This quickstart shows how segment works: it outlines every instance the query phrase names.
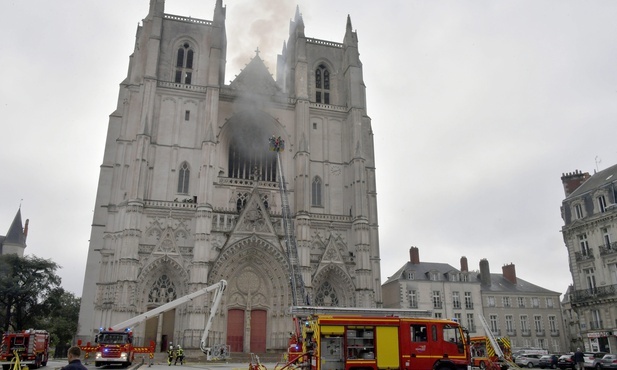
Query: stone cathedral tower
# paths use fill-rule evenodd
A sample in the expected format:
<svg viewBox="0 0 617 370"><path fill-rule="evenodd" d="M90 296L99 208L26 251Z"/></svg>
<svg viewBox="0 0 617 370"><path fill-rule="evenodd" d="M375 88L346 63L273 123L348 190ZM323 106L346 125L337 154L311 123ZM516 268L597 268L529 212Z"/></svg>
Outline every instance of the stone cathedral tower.
<svg viewBox="0 0 617 370"><path fill-rule="evenodd" d="M289 309L292 299L278 179L279 170L285 175L299 259L299 269L312 305L347 307L382 307L373 133L366 109L365 90L356 34L348 17L343 43L306 38L302 16L298 10L290 24L290 33L277 60L276 81L265 66L258 53L229 85L224 84L226 56L226 8L217 0L212 21L165 14L163 0L150 0L149 13L138 29L126 79L121 83L117 108L111 115L97 195L82 300L78 338L91 342L98 328L112 325L224 279L229 283L209 337L209 345L225 343L238 352L262 352L286 348L291 325ZM148 320L135 328L136 344L156 340L159 351L170 341L198 349L210 298L204 297ZM268 149L268 139L274 135L286 141L279 169L275 153Z"/></svg>

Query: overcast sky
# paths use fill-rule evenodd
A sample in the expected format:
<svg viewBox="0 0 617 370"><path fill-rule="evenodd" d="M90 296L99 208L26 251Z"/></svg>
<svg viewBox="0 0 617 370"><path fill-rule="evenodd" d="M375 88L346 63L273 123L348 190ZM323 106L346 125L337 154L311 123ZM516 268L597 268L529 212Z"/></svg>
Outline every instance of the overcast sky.
<svg viewBox="0 0 617 370"><path fill-rule="evenodd" d="M479 260L487 257L492 273L501 273L502 265L514 263L519 278L562 294L571 282L566 249L561 234L560 206L564 196L560 175L576 170L593 173L617 163L616 128L617 98L617 1L525 0L506 1L422 0L369 1L365 0L227 0L228 61L226 83L233 79L254 54L256 48L274 74L277 54L281 52L297 4L304 18L306 36L342 43L348 13L358 38L375 141L382 283L408 260L411 245L420 248L420 261L448 263L458 269L461 255L467 257L471 269L479 269ZM109 116L116 107L120 82L125 78L138 24L147 14L149 0L0 0L0 173L0 235L5 235L21 203L22 218L31 220L26 253L51 259L63 266L59 271L64 288L81 296L90 229ZM215 0L167 0L166 13L212 20Z"/></svg>

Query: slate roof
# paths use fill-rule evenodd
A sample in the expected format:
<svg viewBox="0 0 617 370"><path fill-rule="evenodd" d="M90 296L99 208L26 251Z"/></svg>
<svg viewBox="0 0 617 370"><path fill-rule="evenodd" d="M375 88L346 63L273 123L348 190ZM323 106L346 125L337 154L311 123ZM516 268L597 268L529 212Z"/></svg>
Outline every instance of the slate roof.
<svg viewBox="0 0 617 370"><path fill-rule="evenodd" d="M451 273L460 273L460 271L452 266L446 263L422 262L418 264L414 264L410 262L408 262L391 276L388 279L384 284L402 279L406 279L403 277L404 272L413 271L415 275L414 280L431 280L427 274L427 273L432 272L438 272L442 274Z"/></svg>
<svg viewBox="0 0 617 370"><path fill-rule="evenodd" d="M25 246L26 238L23 231L23 225L21 215L21 209L19 209L5 237L0 234L0 254L2 250L4 245L8 243L13 244L17 244Z"/></svg>
<svg viewBox="0 0 617 370"><path fill-rule="evenodd" d="M518 293L540 293L544 294L553 293L559 295L562 293L552 291L533 284L517 276L516 279L517 283L515 285L509 281L501 274L495 273L490 273L491 281L491 285L489 286L482 285L481 290L484 292L509 293L507 292Z"/></svg>
<svg viewBox="0 0 617 370"><path fill-rule="evenodd" d="M566 198L566 200L575 198L580 196L586 193L605 186L614 182L617 182L617 164L594 174L581 185Z"/></svg>

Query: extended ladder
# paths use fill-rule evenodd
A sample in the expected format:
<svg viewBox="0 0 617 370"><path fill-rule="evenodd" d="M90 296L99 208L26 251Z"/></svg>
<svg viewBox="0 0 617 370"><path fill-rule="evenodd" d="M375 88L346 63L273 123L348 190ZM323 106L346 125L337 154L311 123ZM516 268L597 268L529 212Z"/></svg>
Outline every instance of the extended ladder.
<svg viewBox="0 0 617 370"><path fill-rule="evenodd" d="M289 262L290 282L292 293L293 306L305 304L310 304L306 295L302 276L299 269L298 254L289 205L286 184L280 157L280 152L284 150L284 140L273 136L270 140L270 150L275 151L276 153L279 176L279 188L281 196L283 223L285 235L288 258Z"/></svg>
<svg viewBox="0 0 617 370"><path fill-rule="evenodd" d="M478 313L479 319L484 329L486 337L488 338L494 351L498 358L498 362L507 364L506 368L510 368L519 369L519 366L512 361L507 358L504 354L498 342L497 338L493 335L492 331L489 326L482 314ZM501 368L503 370L504 366L502 364Z"/></svg>

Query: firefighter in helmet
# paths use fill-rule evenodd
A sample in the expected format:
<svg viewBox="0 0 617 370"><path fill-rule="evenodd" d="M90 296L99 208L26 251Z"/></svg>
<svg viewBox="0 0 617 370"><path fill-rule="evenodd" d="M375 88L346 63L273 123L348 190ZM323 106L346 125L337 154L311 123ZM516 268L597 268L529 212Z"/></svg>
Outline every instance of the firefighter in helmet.
<svg viewBox="0 0 617 370"><path fill-rule="evenodd" d="M171 366L172 361L174 357L174 348L172 342L169 342L168 351L167 349L168 359L168 366Z"/></svg>
<svg viewBox="0 0 617 370"><path fill-rule="evenodd" d="M176 348L176 356L174 364L175 366L179 360L182 366L184 363L184 352L180 345L178 344Z"/></svg>

